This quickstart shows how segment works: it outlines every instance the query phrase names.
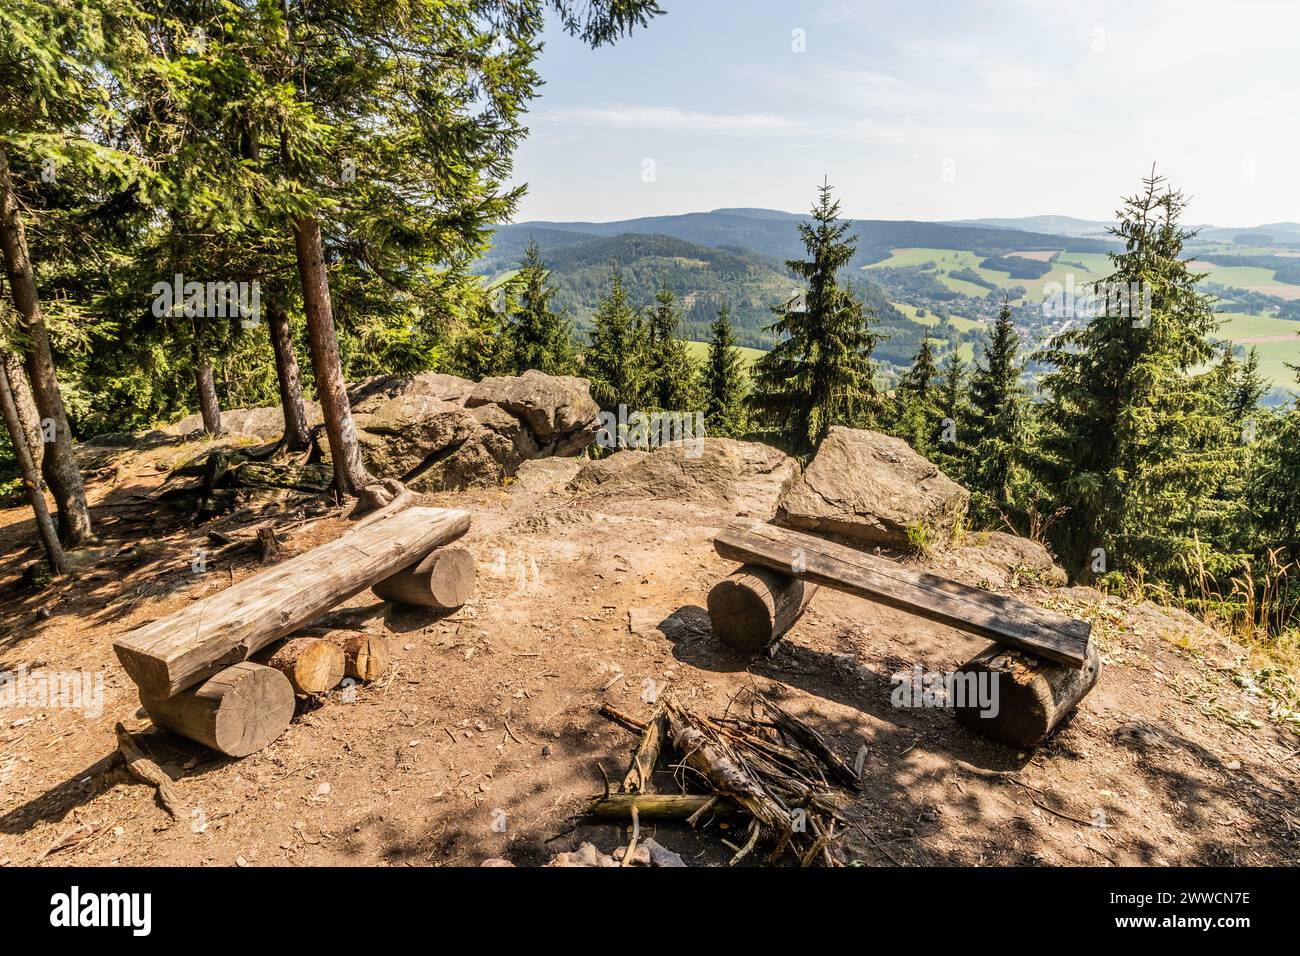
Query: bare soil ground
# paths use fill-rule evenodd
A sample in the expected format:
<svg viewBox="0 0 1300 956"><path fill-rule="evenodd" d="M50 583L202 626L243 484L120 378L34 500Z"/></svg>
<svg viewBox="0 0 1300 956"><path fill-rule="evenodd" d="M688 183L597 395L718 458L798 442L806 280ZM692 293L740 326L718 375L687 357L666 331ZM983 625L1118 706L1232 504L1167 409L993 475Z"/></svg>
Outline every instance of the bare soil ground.
<svg viewBox="0 0 1300 956"><path fill-rule="evenodd" d="M563 461L505 489L433 496L429 503L470 509L475 525L465 541L480 563L479 587L473 603L448 616L386 606L367 591L347 603L352 618L389 634L397 665L378 682L300 709L289 731L265 751L235 762L173 736L149 738L154 757L173 775L192 819L173 825L149 787L132 780L115 760L114 722L143 730L134 689L110 650L113 636L259 571L251 554L191 570L203 534L151 501L170 466L198 448L170 445L143 451L97 451L88 488L105 547L73 580L36 593L19 588L20 570L38 556L32 519L25 507L0 511L0 669L90 670L105 674L105 705L99 717L68 710L0 710L0 865L30 865L67 832L88 823L94 834L44 858L51 864L116 865L474 865L493 857L533 866L588 839L606 853L627 842L623 827L574 825L571 815L625 770L635 738L596 712L602 701L639 717L651 712L646 698L667 693L693 708L720 715L740 689L755 686L813 724L850 763L864 747L864 790L845 804L853 825L838 843L844 858L872 865L1300 865L1300 736L1268 718L1269 701L1238 686L1251 665L1246 652L1182 612L1122 603L1087 589L1055 590L1015 581L1020 598L1094 619L1104 662L1100 683L1046 746L1020 753L969 734L943 709L894 708L890 676L913 668L950 671L983 647L984 641L823 588L773 657L742 658L713 640L704 606L709 587L734 568L713 554L711 536L737 509L682 500L570 496ZM727 862L718 823L703 832L661 825L654 837L694 865ZM299 553L344 531L347 521L335 514L285 533L285 554ZM663 792L677 785L666 771L656 783Z"/></svg>

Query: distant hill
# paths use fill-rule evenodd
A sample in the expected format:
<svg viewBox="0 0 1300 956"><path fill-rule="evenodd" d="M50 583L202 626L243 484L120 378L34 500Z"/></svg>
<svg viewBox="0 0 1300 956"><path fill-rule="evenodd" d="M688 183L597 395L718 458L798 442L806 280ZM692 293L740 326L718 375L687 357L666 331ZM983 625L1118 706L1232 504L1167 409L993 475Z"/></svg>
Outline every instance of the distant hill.
<svg viewBox="0 0 1300 956"><path fill-rule="evenodd" d="M530 233L536 236L558 232L581 233L592 237L643 234L668 236L711 247L745 249L782 260L798 256L803 250L794 224L807 217L801 214L761 209L742 208L604 222L527 222L497 227L497 246L502 252L522 247ZM893 248L908 247L973 250L987 257L1020 251L1057 250L1080 253L1103 252L1116 246L1112 242L1008 228L913 221L853 220L853 232L859 238L855 266L885 260Z"/></svg>
<svg viewBox="0 0 1300 956"><path fill-rule="evenodd" d="M1108 239L1111 222L1087 220L1063 215L1037 215L1017 218L984 218L953 221L950 225L967 226L981 226L994 228L1036 232L1079 238Z"/></svg>
<svg viewBox="0 0 1300 956"><path fill-rule="evenodd" d="M527 231L508 229L492 253L479 264L482 272L492 278L515 269L530 235L537 240L557 291L555 306L568 312L581 339L588 336L597 302L608 291L611 273L617 267L633 305L648 308L661 288L673 291L683 312L682 338L707 341L710 325L722 303L729 306L739 345L766 350L774 341L763 329L775 319L770 308L795 296L800 286L779 259L747 249L712 247L665 235L627 234L607 237L543 228ZM907 365L918 348L926 328L892 306L881 288L857 271L848 275L861 300L878 314L881 332L889 337L877 349L877 358L894 365ZM783 228L793 231L792 223L786 221Z"/></svg>

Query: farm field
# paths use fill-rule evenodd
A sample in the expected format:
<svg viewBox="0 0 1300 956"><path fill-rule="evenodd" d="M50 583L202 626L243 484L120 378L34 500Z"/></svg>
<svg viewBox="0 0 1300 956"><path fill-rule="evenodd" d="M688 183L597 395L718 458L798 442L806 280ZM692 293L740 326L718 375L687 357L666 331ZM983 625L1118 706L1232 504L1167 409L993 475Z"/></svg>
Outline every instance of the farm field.
<svg viewBox="0 0 1300 956"><path fill-rule="evenodd" d="M1051 271L1038 279L1013 279L1007 273L979 267L984 258L971 251L921 248L902 248L893 250L889 259L863 267L867 269L883 268L906 268L934 262L938 271L936 278L948 288L961 294L979 298L985 296L988 290L964 280L952 278L949 273L969 268L1001 289L1008 290L1018 286L1023 287L1031 301L1041 301L1045 285L1054 282L1065 285L1071 272L1076 286L1095 281L1109 272L1109 262L1104 254L1071 253L1067 262L1054 263Z"/></svg>
<svg viewBox="0 0 1300 956"><path fill-rule="evenodd" d="M693 360L699 362L707 362L709 347L709 343L697 341L686 341L688 353ZM759 357L764 354L764 350L746 347L739 347L744 367L746 371L750 368Z"/></svg>
<svg viewBox="0 0 1300 956"><path fill-rule="evenodd" d="M1244 347L1255 349L1259 356L1260 372L1270 383L1295 390L1297 374L1289 365L1300 365L1300 322L1269 316L1238 313L1223 313L1224 322L1219 331L1220 336Z"/></svg>

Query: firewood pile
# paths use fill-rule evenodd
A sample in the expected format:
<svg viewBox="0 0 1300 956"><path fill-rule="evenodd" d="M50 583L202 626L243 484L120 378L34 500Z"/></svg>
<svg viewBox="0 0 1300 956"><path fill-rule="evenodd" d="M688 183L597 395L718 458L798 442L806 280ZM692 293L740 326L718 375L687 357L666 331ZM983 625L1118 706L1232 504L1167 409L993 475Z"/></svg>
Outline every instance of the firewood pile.
<svg viewBox="0 0 1300 956"><path fill-rule="evenodd" d="M589 819L629 822L632 826L634 847L642 821L679 821L700 829L725 824L730 832L741 834L740 841L722 839L733 852L730 866L747 859L773 863L789 858L799 865L842 866L833 844L847 823L838 808L840 791L860 789L859 777L812 727L757 692L746 691L749 715L710 717L668 700L661 704L645 724L604 705L600 713L642 735L619 793L607 791L592 801L585 813ZM652 773L662 759L681 792L668 795L652 792Z"/></svg>

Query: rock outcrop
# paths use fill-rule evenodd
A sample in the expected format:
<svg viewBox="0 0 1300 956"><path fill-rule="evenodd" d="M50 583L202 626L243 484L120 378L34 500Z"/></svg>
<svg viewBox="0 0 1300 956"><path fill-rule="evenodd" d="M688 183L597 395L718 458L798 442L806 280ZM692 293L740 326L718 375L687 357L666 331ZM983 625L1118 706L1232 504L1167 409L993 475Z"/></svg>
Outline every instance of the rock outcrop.
<svg viewBox="0 0 1300 956"><path fill-rule="evenodd" d="M793 459L769 445L724 438L706 438L699 440L668 444L649 452L626 450L586 464L570 484L570 490L592 496L677 499L730 506L739 512L768 517L783 488L798 472L798 465Z"/></svg>
<svg viewBox="0 0 1300 956"><path fill-rule="evenodd" d="M935 544L947 539L966 511L969 492L943 474L938 467L912 449L905 441L876 432L833 426L803 475L789 486L778 502L775 523L815 533L836 535L861 545L906 548L909 527L921 527Z"/></svg>
<svg viewBox="0 0 1300 956"><path fill-rule="evenodd" d="M949 549L933 556L927 565L937 573L969 585L1001 587L1015 583L1030 583L1056 587L1065 585L1067 577L1063 569L1059 567L1046 547L1033 540L998 531L985 531L971 534Z"/></svg>
<svg viewBox="0 0 1300 956"><path fill-rule="evenodd" d="M569 376L550 376L532 369L519 376L485 378L472 388L465 403L468 408L495 405L519 419L525 424L536 442L539 455L568 455L577 453L589 445L600 429L598 407L590 395L589 384L585 379Z"/></svg>
<svg viewBox="0 0 1300 956"><path fill-rule="evenodd" d="M431 373L405 378L372 379L355 387L355 418L363 454L376 477L399 479L418 492L494 486L515 475L522 463L536 458L579 454L594 438L598 430L598 409L583 378L550 376L531 370L520 376L487 378L476 384L455 376Z"/></svg>

